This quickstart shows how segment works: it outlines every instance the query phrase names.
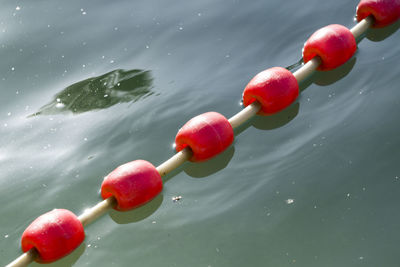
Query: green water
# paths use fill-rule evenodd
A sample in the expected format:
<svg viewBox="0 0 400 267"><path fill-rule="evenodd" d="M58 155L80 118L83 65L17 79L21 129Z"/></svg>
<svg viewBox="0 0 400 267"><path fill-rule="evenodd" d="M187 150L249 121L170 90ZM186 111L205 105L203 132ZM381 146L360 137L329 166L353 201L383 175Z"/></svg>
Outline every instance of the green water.
<svg viewBox="0 0 400 267"><path fill-rule="evenodd" d="M337 23L352 27L356 0L326 1L311 0L283 1L206 0L202 1L116 1L4 0L0 12L0 195L0 265L4 265L20 255L20 236L34 218L54 208L65 208L79 214L100 200L99 191L103 177L119 165L135 159L145 159L157 166L174 154L173 141L178 128L193 116L209 111L217 111L229 117L241 110L240 99L244 87L255 74L267 68L277 66L288 67L299 60L303 44L314 31L328 24ZM76 251L64 259L48 266L267 266L398 266L400 179L400 92L399 87L400 37L397 24L387 29L371 31L361 43L355 57L339 69L328 73L319 73L303 86L301 95L296 103L280 114L269 117L257 117L239 130L233 146L213 160L199 164L188 163L167 177L162 194L146 206L127 213L111 212L86 228L86 240ZM175 196L183 196L179 202L171 201Z"/></svg>

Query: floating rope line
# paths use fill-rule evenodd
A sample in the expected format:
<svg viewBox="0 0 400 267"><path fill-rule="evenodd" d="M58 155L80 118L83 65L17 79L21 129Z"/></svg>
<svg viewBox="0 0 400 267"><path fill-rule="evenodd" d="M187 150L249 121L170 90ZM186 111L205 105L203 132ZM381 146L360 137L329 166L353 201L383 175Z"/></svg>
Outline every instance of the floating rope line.
<svg viewBox="0 0 400 267"><path fill-rule="evenodd" d="M312 35L305 45L303 52L303 58L306 63L293 73L281 68L273 68L260 73L247 85L243 95L245 108L228 120L220 114L213 112L204 113L192 119L179 130L175 142L178 152L169 159L157 167L152 166L149 162L139 160L122 165L112 172L104 179L101 190L103 200L77 217L72 213L66 210L54 210L39 217L24 231L22 238L22 248L26 252L5 267L19 267L26 266L35 260L42 263L52 262L68 254L81 244L84 238L84 227L88 225L113 208L122 211L132 209L149 201L157 195L162 189L161 178L177 168L187 161L201 161L206 160L224 151L233 141L233 130L248 122L255 114L266 115L278 112L291 104L298 97L298 84L306 80L317 70L327 70L332 69L344 63L354 54L356 42L360 41L368 29L372 27L384 27L394 22L400 18L400 1L384 0L361 0L358 6L357 13L358 23L350 30L340 25L330 25L317 31L324 33L317 36ZM65 235L70 235L60 242L53 244L54 238L63 239L56 232L47 236L43 233L54 225ZM333 47L329 45L329 38L340 38L344 40L344 51L337 51L337 41ZM347 57L335 58L330 62L324 58L325 53L337 53L344 54L348 53ZM267 96L275 99L277 103L267 105L262 101L266 90L273 95ZM280 83L277 90L286 90L285 100L281 98L281 94L273 93L270 88L276 86L276 81ZM315 50L315 46L327 50L314 54L309 60L307 52ZM133 181L139 184L139 188L126 188L124 181ZM55 251L41 253L41 246L47 246ZM329 36L332 31L339 33L339 37ZM390 14L378 14L382 11L392 10ZM140 195L141 190L146 190L146 197ZM264 80L271 82L268 86L264 85ZM290 85L297 90L291 91ZM293 78L297 84L291 83ZM247 98L250 93L252 98ZM273 86L271 81L275 81Z"/></svg>

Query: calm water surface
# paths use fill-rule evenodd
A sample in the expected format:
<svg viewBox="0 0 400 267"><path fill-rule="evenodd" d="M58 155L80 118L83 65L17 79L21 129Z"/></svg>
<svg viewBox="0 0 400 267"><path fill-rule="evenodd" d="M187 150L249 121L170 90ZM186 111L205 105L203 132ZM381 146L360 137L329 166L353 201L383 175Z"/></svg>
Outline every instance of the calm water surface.
<svg viewBox="0 0 400 267"><path fill-rule="evenodd" d="M39 215L55 208L65 208L79 214L100 200L99 190L103 177L119 165L135 159L144 159L158 165L174 154L172 144L177 131L187 120L203 112L216 111L229 117L241 110L240 99L244 87L255 74L269 67L291 65L299 60L303 43L316 29L335 22L352 28L356 0L326 1L311 0L283 1L206 0L202 1L118 1L4 0L0 12L0 200L0 266L20 255L20 236L29 223ZM333 72L316 74L310 82L305 84L297 102L279 115L256 118L239 130L234 145L221 155L206 163L185 165L165 178L165 187L161 195L147 205L132 212L120 213L112 211L88 227L84 244L66 258L49 266L360 266L398 266L400 179L400 125L398 121L400 113L400 38L399 23L388 29L370 32L351 61ZM183 196L179 202L171 201L174 196Z"/></svg>

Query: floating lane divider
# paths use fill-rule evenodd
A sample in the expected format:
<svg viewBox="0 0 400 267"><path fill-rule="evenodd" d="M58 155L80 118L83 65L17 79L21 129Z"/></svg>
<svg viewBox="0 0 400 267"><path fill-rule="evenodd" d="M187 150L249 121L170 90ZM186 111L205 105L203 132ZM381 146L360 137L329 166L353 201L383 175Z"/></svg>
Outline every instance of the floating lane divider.
<svg viewBox="0 0 400 267"><path fill-rule="evenodd" d="M24 253L6 267L27 266L30 262L49 263L55 261L69 254L81 244L85 238L84 227L92 222L112 208L121 211L131 210L148 202L158 195L162 190L163 186L161 178L187 161L198 162L207 160L219 154L232 144L234 137L234 129L240 127L255 115L268 115L276 113L291 105L299 95L299 83L305 80L316 71L326 71L331 70L347 62L353 55L357 48L357 43L369 28L378 28L385 27L400 19L400 0L361 0L358 5L356 15L358 23L350 30L344 26L335 24L324 27L314 33L306 42L303 49L303 59L305 63L302 67L293 73L281 67L274 67L261 72L254 77L244 89L243 98L244 109L229 119L216 112L208 112L197 116L188 121L177 133L175 141L177 153L169 159L157 167L144 160L137 160L121 165L105 177L101 187L101 195L104 200L86 211L79 217L66 209L55 209L40 216L31 223L22 234L21 246Z"/></svg>

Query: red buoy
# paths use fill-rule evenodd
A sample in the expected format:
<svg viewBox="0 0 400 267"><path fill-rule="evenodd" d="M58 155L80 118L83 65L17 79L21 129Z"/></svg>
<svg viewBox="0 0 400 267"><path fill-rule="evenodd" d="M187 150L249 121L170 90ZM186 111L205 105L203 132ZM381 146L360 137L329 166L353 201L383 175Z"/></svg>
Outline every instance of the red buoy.
<svg viewBox="0 0 400 267"><path fill-rule="evenodd" d="M178 132L175 139L176 151L178 152L189 146L193 153L193 155L190 160L194 162L200 161L204 161L213 157L222 152L233 142L234 138L233 129L228 120L221 114L214 112L208 112L197 116L188 121Z"/></svg>
<svg viewBox="0 0 400 267"><path fill-rule="evenodd" d="M361 0L357 8L357 20L360 21L370 15L374 16L375 22L372 27L377 28L381 28L389 25L397 21L400 17L400 0Z"/></svg>
<svg viewBox="0 0 400 267"><path fill-rule="evenodd" d="M37 218L27 227L22 236L21 242L22 250L26 252L34 248L38 251L39 256L35 261L42 263L49 263L57 260L69 254L82 243L85 237L84 229L82 224L79 220L76 215L69 211L64 209L55 209L42 215Z"/></svg>
<svg viewBox="0 0 400 267"><path fill-rule="evenodd" d="M322 62L318 69L319 70L331 70L343 64L353 56L357 48L356 41L349 29L341 25L333 24L322 28L312 34L305 44L303 50L303 58L304 62L307 62L316 56L321 58Z"/></svg>
<svg viewBox="0 0 400 267"><path fill-rule="evenodd" d="M257 100L262 106L262 107L258 113L260 115L270 115L280 111L287 107L295 101L299 93L299 88L297 80L291 72L286 69L279 67L274 67L258 73L248 84L244 90L243 95L243 103L245 107Z"/></svg>
<svg viewBox="0 0 400 267"><path fill-rule="evenodd" d="M101 186L101 195L104 200L112 196L116 199L117 203L116 210L125 211L133 209L146 203L158 195L162 190L163 186L161 177L156 168L149 162L142 160L136 160L122 165L118 167L104 178L104 180Z"/></svg>

